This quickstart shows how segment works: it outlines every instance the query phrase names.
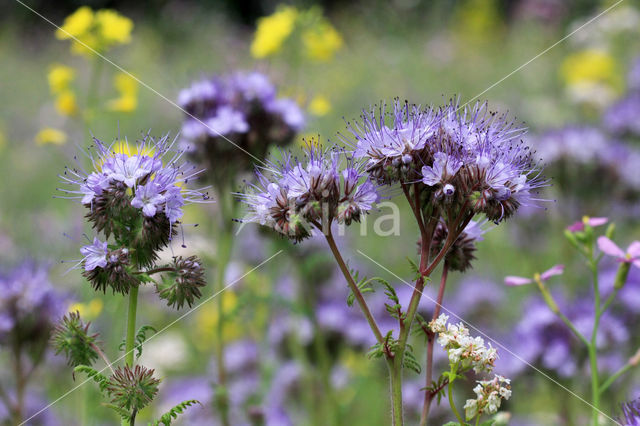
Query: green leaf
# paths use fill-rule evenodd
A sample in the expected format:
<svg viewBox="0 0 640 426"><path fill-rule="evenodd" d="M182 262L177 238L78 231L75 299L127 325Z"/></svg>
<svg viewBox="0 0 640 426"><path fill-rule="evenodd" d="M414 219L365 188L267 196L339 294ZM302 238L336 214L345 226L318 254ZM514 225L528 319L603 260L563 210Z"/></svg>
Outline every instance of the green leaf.
<svg viewBox="0 0 640 426"><path fill-rule="evenodd" d="M187 400L178 404L172 408L167 412L160 417L160 419L149 424L155 426L164 425L162 426L167 426L171 425L172 421L176 419L181 414L189 407L196 404L200 404L200 402L196 400Z"/></svg>
<svg viewBox="0 0 640 426"><path fill-rule="evenodd" d="M480 426L492 426L494 425L496 421L493 419L491 419L481 423Z"/></svg>
<svg viewBox="0 0 640 426"><path fill-rule="evenodd" d="M80 365L74 368L74 376L76 372L86 373L88 377L98 384L100 391L104 393L109 383L109 379L93 368L89 366L84 365Z"/></svg>
<svg viewBox="0 0 640 426"><path fill-rule="evenodd" d="M128 422L130 421L131 417L131 413L130 413L126 410L116 405L108 403L103 403L100 405L102 405L115 411L119 414L121 418Z"/></svg>
<svg viewBox="0 0 640 426"><path fill-rule="evenodd" d="M153 326L145 325L141 326L136 335L134 348L136 351L136 359L140 358L142 354L142 347L144 343L147 339L147 332L151 331L154 335L157 331ZM126 347L126 342L123 340L119 346L119 350L124 351Z"/></svg>

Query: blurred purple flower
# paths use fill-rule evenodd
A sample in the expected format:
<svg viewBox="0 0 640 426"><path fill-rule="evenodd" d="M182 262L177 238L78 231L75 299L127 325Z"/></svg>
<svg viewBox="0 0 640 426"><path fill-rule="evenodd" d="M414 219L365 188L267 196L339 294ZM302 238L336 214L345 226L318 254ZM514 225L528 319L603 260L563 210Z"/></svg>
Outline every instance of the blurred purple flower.
<svg viewBox="0 0 640 426"><path fill-rule="evenodd" d="M619 247L611 240L605 236L600 236L597 241L599 249L604 253L615 258L618 262L631 263L640 269L640 241L635 241L630 244L626 252Z"/></svg>
<svg viewBox="0 0 640 426"><path fill-rule="evenodd" d="M530 284L534 282L533 278L528 278L516 276L507 276L504 281L506 285L511 286L518 286ZM555 265L546 271L540 274L540 280L544 282L551 278L552 276L561 275L564 270L564 265Z"/></svg>
<svg viewBox="0 0 640 426"><path fill-rule="evenodd" d="M96 237L94 237L93 243L82 247L80 251L84 258L83 258L86 271L91 271L97 267L103 268L107 265L108 243L106 242L102 242Z"/></svg>
<svg viewBox="0 0 640 426"><path fill-rule="evenodd" d="M585 216L580 222L579 220L566 228L571 232L575 232L584 231L586 225L591 227L595 227L603 225L608 222L608 218L604 217L591 217Z"/></svg>
<svg viewBox="0 0 640 426"><path fill-rule="evenodd" d="M636 136L640 135L640 123L637 118L640 114L640 91L629 95L610 106L603 116L603 122L605 127L611 132L617 135L632 135Z"/></svg>
<svg viewBox="0 0 640 426"><path fill-rule="evenodd" d="M636 399L636 400L622 404L621 409L623 417L618 419L621 422L622 426L640 426L640 399Z"/></svg>

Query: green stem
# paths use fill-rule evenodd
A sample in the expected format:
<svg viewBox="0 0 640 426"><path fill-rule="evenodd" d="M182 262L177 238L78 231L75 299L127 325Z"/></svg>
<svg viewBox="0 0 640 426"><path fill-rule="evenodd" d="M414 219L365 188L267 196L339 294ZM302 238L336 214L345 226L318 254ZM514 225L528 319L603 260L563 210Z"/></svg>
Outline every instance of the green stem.
<svg viewBox="0 0 640 426"><path fill-rule="evenodd" d="M125 364L130 367L133 367L134 363L134 350L136 327L136 323L138 291L139 290L138 286L131 286L129 294L129 299L128 314L125 347Z"/></svg>
<svg viewBox="0 0 640 426"><path fill-rule="evenodd" d="M600 394L604 393L618 378L624 374L629 370L634 367L632 364L627 363L625 365L612 375L600 386L599 391Z"/></svg>
<svg viewBox="0 0 640 426"><path fill-rule="evenodd" d="M402 369L390 366L391 397L392 403L392 426L401 426L404 424L403 415L402 392Z"/></svg>
<svg viewBox="0 0 640 426"><path fill-rule="evenodd" d="M595 315L590 345L589 346L589 355L591 375L592 401L593 408L592 413L592 418L593 426L598 426L599 422L599 408L600 392L598 367L596 342L600 319L602 314L599 287L597 262L593 256L593 249L590 258L590 266L593 276L594 298L594 309Z"/></svg>
<svg viewBox="0 0 640 426"><path fill-rule="evenodd" d="M456 407L455 404L453 397L453 384L454 380L453 379L449 382L448 389L448 397L449 403L454 414L458 420L461 426L465 426L465 423L459 412ZM452 370L452 371L455 375L455 371Z"/></svg>

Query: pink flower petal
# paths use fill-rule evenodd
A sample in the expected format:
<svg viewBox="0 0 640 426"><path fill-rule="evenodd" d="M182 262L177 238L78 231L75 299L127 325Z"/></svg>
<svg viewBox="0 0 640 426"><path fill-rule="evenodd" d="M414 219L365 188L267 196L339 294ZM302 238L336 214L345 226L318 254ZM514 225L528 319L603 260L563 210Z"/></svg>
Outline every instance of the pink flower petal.
<svg viewBox="0 0 640 426"><path fill-rule="evenodd" d="M635 241L630 244L630 245L627 250L627 254L631 256L632 259L635 259L640 258L640 241Z"/></svg>
<svg viewBox="0 0 640 426"><path fill-rule="evenodd" d="M608 238L604 236L600 236L597 241L599 249L606 254L610 256L616 257L622 260L625 260L626 255L615 243Z"/></svg>
<svg viewBox="0 0 640 426"><path fill-rule="evenodd" d="M640 259L637 259L632 262L635 267L640 268Z"/></svg>
<svg viewBox="0 0 640 426"><path fill-rule="evenodd" d="M506 285L511 286L519 286L528 284L532 283L532 279L528 278L521 277L515 276L507 276L504 281Z"/></svg>
<svg viewBox="0 0 640 426"><path fill-rule="evenodd" d="M544 281L548 280L551 277L556 275L560 275L563 273L564 269L564 265L559 264L554 266L541 274L541 279Z"/></svg>
<svg viewBox="0 0 640 426"><path fill-rule="evenodd" d="M593 218L589 218L587 222L590 226L594 227L603 225L607 223L608 222L608 218L604 217L591 217Z"/></svg>
<svg viewBox="0 0 640 426"><path fill-rule="evenodd" d="M584 229L584 224L582 221L578 221L567 227L567 230L571 231L569 232L574 232L583 231Z"/></svg>

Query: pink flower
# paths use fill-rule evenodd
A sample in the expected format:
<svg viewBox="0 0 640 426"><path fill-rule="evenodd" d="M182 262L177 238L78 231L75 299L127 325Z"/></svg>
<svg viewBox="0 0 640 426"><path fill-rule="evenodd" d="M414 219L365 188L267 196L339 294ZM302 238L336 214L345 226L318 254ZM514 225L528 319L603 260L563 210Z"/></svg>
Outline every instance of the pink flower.
<svg viewBox="0 0 640 426"><path fill-rule="evenodd" d="M593 217L584 216L582 220L574 223L566 228L571 232L584 231L586 225L593 227L604 225L608 222L608 218L604 217Z"/></svg>
<svg viewBox="0 0 640 426"><path fill-rule="evenodd" d="M518 286L530 284L534 282L534 278L528 278L516 276L506 276L505 279L505 284L509 286ZM562 274L564 270L564 265L555 265L548 270L540 274L540 280L544 282L553 276Z"/></svg>
<svg viewBox="0 0 640 426"><path fill-rule="evenodd" d="M604 253L615 258L620 262L629 263L633 263L636 267L640 268L640 241L635 241L631 243L625 252L611 240L604 236L600 236L597 241L599 249Z"/></svg>

